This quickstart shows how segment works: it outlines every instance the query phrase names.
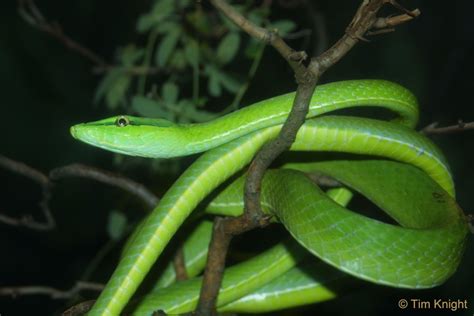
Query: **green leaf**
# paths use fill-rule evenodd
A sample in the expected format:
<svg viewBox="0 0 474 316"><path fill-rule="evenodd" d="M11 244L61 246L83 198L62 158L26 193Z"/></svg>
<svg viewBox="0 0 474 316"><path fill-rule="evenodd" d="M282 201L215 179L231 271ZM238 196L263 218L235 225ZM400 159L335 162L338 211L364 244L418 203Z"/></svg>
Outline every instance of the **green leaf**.
<svg viewBox="0 0 474 316"><path fill-rule="evenodd" d="M193 122L206 122L216 118L219 114L197 109L195 103L188 99L182 99L179 103L179 108L180 106L182 115L188 118Z"/></svg>
<svg viewBox="0 0 474 316"><path fill-rule="evenodd" d="M101 101L101 100L106 94L112 85L119 77L123 75L124 71L124 70L119 68L115 68L107 73L103 78L100 83L96 91L94 98L94 103L97 103Z"/></svg>
<svg viewBox="0 0 474 316"><path fill-rule="evenodd" d="M229 31L234 32L239 32L240 30L240 29L235 23L230 20L224 15L221 14L221 19L224 25ZM236 8L236 6L233 7Z"/></svg>
<svg viewBox="0 0 474 316"><path fill-rule="evenodd" d="M191 2L191 0L181 0L176 2L178 2L178 5L181 10L182 9L186 8L186 7L190 6Z"/></svg>
<svg viewBox="0 0 474 316"><path fill-rule="evenodd" d="M219 78L219 74L215 72L211 72L209 77L208 86L209 93L213 96L216 97L220 96L222 92L222 90Z"/></svg>
<svg viewBox="0 0 474 316"><path fill-rule="evenodd" d="M167 82L163 85L162 90L162 96L165 102L170 105L175 104L178 98L179 89L177 85L171 82Z"/></svg>
<svg viewBox="0 0 474 316"><path fill-rule="evenodd" d="M210 20L207 14L201 10L195 10L185 15L185 20L186 18L187 23L191 25L192 29L196 30L197 33L207 35L211 34L214 29L213 23Z"/></svg>
<svg viewBox="0 0 474 316"><path fill-rule="evenodd" d="M224 88L230 92L234 93L238 91L241 85L241 83L229 74L228 74L224 72L220 72L220 73L219 77L221 82L224 87Z"/></svg>
<svg viewBox="0 0 474 316"><path fill-rule="evenodd" d="M246 58L247 57L249 59L254 59L262 48L262 43L252 38L252 39L249 40L247 44L244 53Z"/></svg>
<svg viewBox="0 0 474 316"><path fill-rule="evenodd" d="M175 49L181 32L179 28L178 29L174 29L167 35L164 38L158 45L159 45L156 55L155 59L157 65L162 67L163 66L167 63L172 53Z"/></svg>
<svg viewBox="0 0 474 316"><path fill-rule="evenodd" d="M134 111L141 116L155 118L163 118L167 116L167 114L164 110L160 102L152 99L141 96L134 96L132 100L132 104L131 106Z"/></svg>
<svg viewBox="0 0 474 316"><path fill-rule="evenodd" d="M127 224L127 219L125 215L121 212L120 211L112 210L109 215L107 226L107 232L110 238L114 240L119 240L123 235L125 231Z"/></svg>
<svg viewBox="0 0 474 316"><path fill-rule="evenodd" d="M252 22L257 25L262 25L265 19L268 15L268 11L267 10L255 9L248 13L247 18Z"/></svg>
<svg viewBox="0 0 474 316"><path fill-rule="evenodd" d="M159 24L163 20L167 17L171 15L174 10L174 0L160 0L155 2L155 4L152 10L149 14L143 15L138 19L137 26L137 32L143 33L147 31L154 26Z"/></svg>
<svg viewBox="0 0 474 316"><path fill-rule="evenodd" d="M183 49L176 49L171 56L169 63L171 66L171 67L176 69L177 70L182 70L186 68L187 64L187 62L185 54Z"/></svg>
<svg viewBox="0 0 474 316"><path fill-rule="evenodd" d="M123 71L122 75L118 77L114 80L106 94L106 100L107 106L111 109L117 108L120 104L124 102L125 95L130 85L131 81L131 77Z"/></svg>
<svg viewBox="0 0 474 316"><path fill-rule="evenodd" d="M286 35L295 29L296 29L296 25L293 21L289 20L278 20L280 21L275 21L275 22L271 24L271 28L273 28L277 30L279 34L279 35L284 36Z"/></svg>
<svg viewBox="0 0 474 316"><path fill-rule="evenodd" d="M123 65L126 66L132 66L144 56L145 52L145 50L141 48L139 50L135 45L131 44L121 49L120 54L120 59Z"/></svg>
<svg viewBox="0 0 474 316"><path fill-rule="evenodd" d="M222 64L226 64L232 60L235 56L237 54L240 43L240 35L236 32L229 32L223 39L220 43L217 50L217 57L218 61Z"/></svg>
<svg viewBox="0 0 474 316"><path fill-rule="evenodd" d="M165 21L160 23L154 28L158 33L163 34L172 32L172 31L180 28L180 25L175 21Z"/></svg>
<svg viewBox="0 0 474 316"><path fill-rule="evenodd" d="M185 51L184 49L186 59L188 63L194 67L198 65L199 63L199 46L197 42L194 40L190 39L186 42L185 47Z"/></svg>

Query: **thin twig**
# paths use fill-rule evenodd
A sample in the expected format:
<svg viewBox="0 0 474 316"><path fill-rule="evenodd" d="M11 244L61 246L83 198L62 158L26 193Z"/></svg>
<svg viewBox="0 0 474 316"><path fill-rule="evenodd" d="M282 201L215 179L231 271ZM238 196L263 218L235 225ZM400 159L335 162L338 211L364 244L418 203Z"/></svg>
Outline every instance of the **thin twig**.
<svg viewBox="0 0 474 316"><path fill-rule="evenodd" d="M0 214L0 221L11 226L25 227L37 231L47 231L52 230L55 226L55 221L53 216L49 207L49 202L51 198L51 194L52 184L46 175L39 171L23 163L15 161L0 154L0 166L6 169L31 179L40 185L42 192L42 198L39 204L41 210L45 218L45 222L37 222L29 215L18 218L15 218Z"/></svg>
<svg viewBox="0 0 474 316"><path fill-rule="evenodd" d="M59 41L67 48L85 58L94 64L93 73L96 74L101 74L119 68L123 68L122 66L109 64L101 57L96 53L73 39L65 33L59 23L55 21L48 21L41 12L33 0L18 0L18 11L21 17L29 24ZM125 68L126 73L132 76L153 75L163 71L157 67L130 66Z"/></svg>
<svg viewBox="0 0 474 316"><path fill-rule="evenodd" d="M87 282L78 281L73 287L67 290L61 290L53 287L47 286L24 286L4 287L0 287L0 296L10 296L14 298L19 296L40 295L44 295L48 296L52 299L68 299L73 297L82 291L94 291L98 292L103 290L104 286L103 284Z"/></svg>
<svg viewBox="0 0 474 316"><path fill-rule="evenodd" d="M438 127L439 123L440 122L434 122L432 123L420 130L420 133L427 135L444 134L449 134L463 132L469 130L474 130L474 122L470 122L466 123L459 119L458 124L444 127Z"/></svg>
<svg viewBox="0 0 474 316"><path fill-rule="evenodd" d="M233 236L249 230L267 225L269 220L260 209L260 195L261 183L265 171L278 155L289 148L295 139L298 130L305 120L308 110L310 101L320 76L350 51L360 40L364 40L364 36L373 26L377 19L376 15L381 7L387 3L398 6L393 0L363 0L353 19L347 28L345 34L331 47L318 57L312 59L307 67L303 63L307 58L307 54L303 52L297 52L287 45L276 33L257 26L248 20L224 0L211 0L212 4L223 14L251 36L273 46L289 64L293 70L298 85L292 109L277 138L264 146L258 153L250 165L248 170L244 195L244 214L236 218L216 218L202 286L196 314L204 316L212 315L215 310L215 304L222 279L225 263L225 258L229 244ZM403 10L406 15L408 10Z"/></svg>
<svg viewBox="0 0 474 316"><path fill-rule="evenodd" d="M62 316L75 316L84 315L91 310L96 300L88 300L75 305L71 307L67 310L62 313Z"/></svg>
<svg viewBox="0 0 474 316"><path fill-rule="evenodd" d="M185 280L189 277L188 276L186 268L183 247L179 247L177 251L173 260L173 266L175 271L176 279L176 280L180 281L181 280Z"/></svg>
<svg viewBox="0 0 474 316"><path fill-rule="evenodd" d="M36 5L33 0L18 0L18 9L20 14L24 19L27 22L39 30L55 38L62 43L68 48L73 51L86 58L98 66L103 67L110 67L102 58L92 51L74 40L64 33L60 25L56 22L51 22L47 21Z"/></svg>
<svg viewBox="0 0 474 316"><path fill-rule="evenodd" d="M111 186L117 187L138 197L144 202L146 203L149 209L155 207L159 200L158 197L141 184L121 175L93 167L80 164L72 164L66 166L53 169L49 174L51 179L55 181L66 178L77 177L92 179Z"/></svg>
<svg viewBox="0 0 474 316"><path fill-rule="evenodd" d="M262 45L258 50L254 58L251 66L248 72L247 77L245 81L239 88L233 100L230 105L220 112L219 111L219 116L226 114L234 110L238 109L239 106L243 97L249 88L250 84L254 77L262 59L265 49L265 45Z"/></svg>
<svg viewBox="0 0 474 316"><path fill-rule="evenodd" d="M41 210L45 218L45 223L35 221L30 214L19 218L14 218L0 213L0 222L12 226L24 227L39 231L49 231L55 227L55 221L53 216L49 207L49 203L52 194L53 182L61 179L73 177L79 177L92 179L119 188L136 196L145 203L148 209L152 209L159 201L158 197L141 184L134 181L126 177L93 167L79 164L74 164L54 169L50 172L49 177L40 171L33 168L21 162L15 161L0 154L0 167L21 175L31 179L40 185L42 190L42 198L39 204Z"/></svg>
<svg viewBox="0 0 474 316"><path fill-rule="evenodd" d="M284 57L293 69L304 69L303 65L301 65L301 61L305 60L307 56L305 52L297 52L287 45L284 41L275 31L266 29L256 25L248 20L224 0L211 0L212 5L244 31L254 38L272 46Z"/></svg>
<svg viewBox="0 0 474 316"><path fill-rule="evenodd" d="M333 178L317 172L307 173L307 177L312 181L319 186L326 187L339 187L343 185L338 181Z"/></svg>

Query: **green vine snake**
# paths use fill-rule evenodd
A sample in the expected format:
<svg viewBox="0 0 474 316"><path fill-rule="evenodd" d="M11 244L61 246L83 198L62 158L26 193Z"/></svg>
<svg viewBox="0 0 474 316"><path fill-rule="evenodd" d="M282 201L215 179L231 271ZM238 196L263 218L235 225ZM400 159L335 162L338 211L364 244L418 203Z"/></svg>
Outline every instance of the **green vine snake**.
<svg viewBox="0 0 474 316"><path fill-rule="evenodd" d="M275 306L283 307L326 299L333 295L321 282L312 280L299 265L308 252L340 270L364 280L391 286L410 288L427 288L440 284L454 272L460 261L467 233L467 224L464 216L454 200L454 185L446 160L434 144L413 129L419 116L416 98L406 89L394 83L380 80L356 80L339 82L318 86L311 101L306 123L300 129L291 151L335 151L384 157L391 160L361 160L287 164L281 170L267 171L262 188L262 208L277 221L283 224L293 238L249 260L226 270L217 306L222 311L254 312L271 310ZM288 94L266 100L206 123L181 125L160 119L119 116L71 127L72 136L84 142L116 153L155 158L169 158L204 152L180 177L163 197L158 205L134 234L109 282L88 315L120 315L165 247L184 221L203 199L251 161L256 152L267 142L276 137L290 110L294 94ZM194 278L170 285L171 281L164 282L144 297L133 302L130 312L135 315L151 315L155 309L172 314L188 312L195 308L201 279ZM395 220L399 225L388 224L346 210L348 189L342 188L326 194L305 177L302 172L316 171L331 176L346 186L365 195ZM208 206L208 213L236 216L242 213L242 177L222 191ZM365 118L322 115L331 111L358 106L382 107L398 115L390 122ZM290 288L293 281L295 291L285 291L285 283Z"/></svg>

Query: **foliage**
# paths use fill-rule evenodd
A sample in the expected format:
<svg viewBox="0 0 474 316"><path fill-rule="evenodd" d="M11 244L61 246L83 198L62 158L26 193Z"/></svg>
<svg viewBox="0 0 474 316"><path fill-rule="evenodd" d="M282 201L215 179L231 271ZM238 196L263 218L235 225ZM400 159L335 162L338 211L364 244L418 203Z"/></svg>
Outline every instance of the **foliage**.
<svg viewBox="0 0 474 316"><path fill-rule="evenodd" d="M111 111L149 117L161 117L175 122L188 123L207 121L237 108L260 61L263 53L263 45L243 34L239 28L213 10L207 10L195 2L188 0L155 0L150 9L139 17L136 26L136 32L147 37L145 45L130 44L118 49L116 66L106 73L98 86L95 97L95 102L103 104ZM256 24L277 29L282 36L297 28L293 21L279 20L270 24L269 19L270 9L264 6L256 6L248 0L245 5L235 6ZM156 160L148 162L159 172L176 173L180 167L179 160L168 161ZM234 98L228 107L214 112L208 110L211 99L218 99L223 97ZM248 74L244 78L229 66L236 61L249 64ZM130 164L137 160L132 158L116 157L115 162Z"/></svg>

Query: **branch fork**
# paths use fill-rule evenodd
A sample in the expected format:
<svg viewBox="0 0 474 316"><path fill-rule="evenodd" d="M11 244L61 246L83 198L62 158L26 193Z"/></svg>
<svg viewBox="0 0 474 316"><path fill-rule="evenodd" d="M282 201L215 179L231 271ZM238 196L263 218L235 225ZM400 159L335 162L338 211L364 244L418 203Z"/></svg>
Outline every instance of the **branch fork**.
<svg viewBox="0 0 474 316"><path fill-rule="evenodd" d="M304 62L309 58L306 52L297 51L290 47L275 31L267 30L254 24L247 19L224 0L210 0L212 5L249 35L270 45L280 53L294 71L296 83L298 84L292 109L277 138L263 146L249 166L245 185L244 200L244 214L236 218L216 218L209 250L208 258L196 314L202 316L215 315L215 305L220 286L225 265L225 259L228 247L233 236L255 228L268 225L270 219L264 215L260 207L260 197L261 183L265 171L278 155L289 148L295 139L298 130L305 120L308 110L310 101L320 77L324 72L336 63L360 41L367 41L363 36L373 29L387 30L410 20L419 15L419 10L408 11L393 0L363 0L343 36L331 47L319 56L311 58L310 62L305 66ZM403 14L385 18L377 18L377 12L387 3L404 12Z"/></svg>

